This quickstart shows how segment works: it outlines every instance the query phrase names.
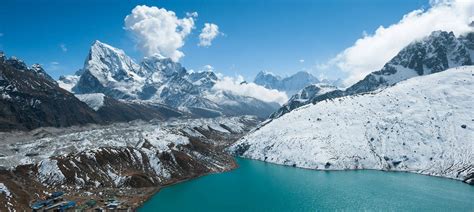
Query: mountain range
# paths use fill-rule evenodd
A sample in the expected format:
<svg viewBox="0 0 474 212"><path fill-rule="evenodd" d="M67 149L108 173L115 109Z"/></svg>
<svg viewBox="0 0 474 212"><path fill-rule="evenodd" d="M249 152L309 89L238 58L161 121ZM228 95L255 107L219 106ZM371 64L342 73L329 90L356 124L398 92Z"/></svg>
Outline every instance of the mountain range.
<svg viewBox="0 0 474 212"><path fill-rule="evenodd" d="M145 57L140 63L136 63L121 50L96 40L91 47L83 68L71 76L61 76L58 84L76 94L87 94L100 93L117 100L122 100L146 105L159 103L199 117L214 117L224 115L254 115L265 118L280 106L276 103L263 101L249 97L236 95L227 91L212 89L218 79L213 71L188 72L181 64L159 55Z"/></svg>
<svg viewBox="0 0 474 212"><path fill-rule="evenodd" d="M270 116L272 118L277 118L299 107L312 103L314 104L321 101L333 98L363 93L374 91L378 89L389 87L401 81L417 76L426 75L443 71L455 67L474 64L474 32L457 37L452 32L436 31L420 41L415 41L404 48L393 58L383 66L381 70L370 73L365 78L344 90L335 89L331 92L326 89L319 89L319 92L312 92L312 95L301 98L297 94L294 96L277 111ZM302 90L315 90L311 84L310 87Z"/></svg>

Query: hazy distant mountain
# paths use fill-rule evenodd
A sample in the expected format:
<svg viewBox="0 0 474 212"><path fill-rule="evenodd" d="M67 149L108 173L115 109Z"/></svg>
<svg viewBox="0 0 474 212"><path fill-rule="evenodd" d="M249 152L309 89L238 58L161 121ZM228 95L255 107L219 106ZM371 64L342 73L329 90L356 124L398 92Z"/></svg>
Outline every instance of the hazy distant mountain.
<svg viewBox="0 0 474 212"><path fill-rule="evenodd" d="M425 75L440 72L455 67L466 65L472 65L474 56L474 32L457 37L452 32L436 31L422 40L413 42L403 49L380 70L372 73L368 75L362 80L344 90L335 90L330 92L318 93L314 93L315 95L307 98L304 102L298 101L294 101L298 97L293 97L276 112L271 115L271 118L277 118L294 109L310 103L314 103L328 99L344 96L368 92L394 85L399 82L416 76Z"/></svg>
<svg viewBox="0 0 474 212"><path fill-rule="evenodd" d="M315 77L307 72L301 71L294 74L288 77L282 77L270 72L262 71L257 74L254 80L255 84L261 85L269 89L274 89L285 92L288 95L293 95L306 86L321 82Z"/></svg>

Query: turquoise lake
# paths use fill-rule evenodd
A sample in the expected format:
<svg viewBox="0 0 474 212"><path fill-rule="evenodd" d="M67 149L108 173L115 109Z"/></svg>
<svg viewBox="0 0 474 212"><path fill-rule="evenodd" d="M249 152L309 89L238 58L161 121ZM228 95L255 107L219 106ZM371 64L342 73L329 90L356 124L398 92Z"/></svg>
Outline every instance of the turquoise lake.
<svg viewBox="0 0 474 212"><path fill-rule="evenodd" d="M357 171L315 171L271 164L258 161L243 159L238 159L239 168L229 172L209 175L164 188L143 205L138 211L283 211L358 211L362 210L371 211L474 211L474 187L458 181L447 179L400 172L387 172L367 170Z"/></svg>

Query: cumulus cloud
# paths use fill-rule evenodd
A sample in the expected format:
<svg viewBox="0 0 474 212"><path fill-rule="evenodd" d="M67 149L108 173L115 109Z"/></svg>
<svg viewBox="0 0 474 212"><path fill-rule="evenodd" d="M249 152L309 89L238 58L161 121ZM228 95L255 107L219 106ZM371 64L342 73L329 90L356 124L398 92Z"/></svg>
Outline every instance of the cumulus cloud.
<svg viewBox="0 0 474 212"><path fill-rule="evenodd" d="M268 89L262 86L258 85L254 83L245 83L243 76L233 77L227 77L227 76L219 79L214 86L213 89L227 91L237 95L252 97L266 102L275 102L280 104L284 104L288 99L287 95L283 92L276 90L272 89Z"/></svg>
<svg viewBox="0 0 474 212"><path fill-rule="evenodd" d="M203 28L199 36L199 41L198 46L200 46L207 47L212 45L212 41L219 35L223 33L219 32L219 28L216 24L210 23L205 23Z"/></svg>
<svg viewBox="0 0 474 212"><path fill-rule="evenodd" d="M387 27L381 26L371 35L365 32L363 37L357 40L354 45L344 50L328 62L327 66L334 66L339 69L348 74L348 78L345 80L345 84L349 85L354 83L361 79L371 72L381 69L383 65L396 55L402 48L414 41L422 38L437 30L452 31L457 35L459 35L473 30L471 24L474 19L474 1L462 0L431 0L431 9L425 10L421 9L415 10L407 14L397 23Z"/></svg>
<svg viewBox="0 0 474 212"><path fill-rule="evenodd" d="M149 56L155 54L159 54L163 56L168 57L175 61L179 61L180 58L184 56L184 53L179 50L185 43L185 39L191 32L194 27L195 18L199 15L195 12L186 14L186 17L179 19L173 11L169 11L163 8L145 6L145 5L134 7L130 15L126 15L124 28L133 34L137 42L137 46L145 55Z"/></svg>
<svg viewBox="0 0 474 212"><path fill-rule="evenodd" d="M63 52L67 52L68 50L65 44L60 44L59 46Z"/></svg>
<svg viewBox="0 0 474 212"><path fill-rule="evenodd" d="M204 65L202 68L203 71L214 71L214 67L210 65Z"/></svg>

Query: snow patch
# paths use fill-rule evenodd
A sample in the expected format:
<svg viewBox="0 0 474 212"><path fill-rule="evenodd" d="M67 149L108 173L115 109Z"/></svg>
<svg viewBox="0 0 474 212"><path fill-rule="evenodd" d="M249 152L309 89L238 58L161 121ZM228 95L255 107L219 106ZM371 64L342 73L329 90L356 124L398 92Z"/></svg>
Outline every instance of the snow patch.
<svg viewBox="0 0 474 212"><path fill-rule="evenodd" d="M105 95L102 93L92 93L90 94L76 94L75 96L81 101L85 103L91 108L96 111L98 111L104 104Z"/></svg>
<svg viewBox="0 0 474 212"><path fill-rule="evenodd" d="M61 171L58 166L58 161L53 159L46 159L41 161L38 165L38 178L41 183L49 185L54 185L62 183L65 179L65 177Z"/></svg>

